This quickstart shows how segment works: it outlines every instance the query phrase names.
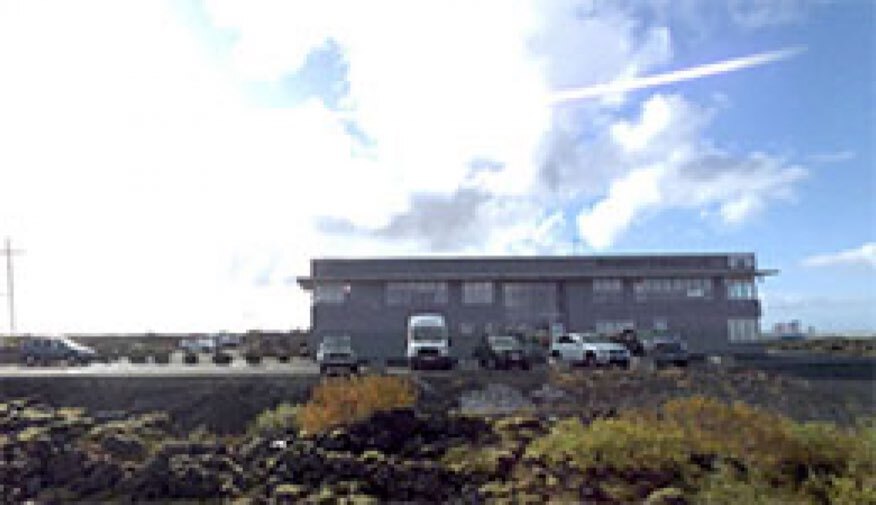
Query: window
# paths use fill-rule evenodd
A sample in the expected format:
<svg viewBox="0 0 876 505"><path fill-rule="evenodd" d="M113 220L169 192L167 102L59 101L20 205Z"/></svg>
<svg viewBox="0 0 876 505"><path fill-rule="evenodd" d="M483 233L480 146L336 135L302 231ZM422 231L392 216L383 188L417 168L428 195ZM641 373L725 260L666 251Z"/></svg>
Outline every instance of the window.
<svg viewBox="0 0 876 505"><path fill-rule="evenodd" d="M315 286L314 295L314 303L319 304L340 304L344 302L350 290L350 286L348 284L338 283L320 283Z"/></svg>
<svg viewBox="0 0 876 505"><path fill-rule="evenodd" d="M546 324L559 318L557 288L556 283L524 282L516 283L507 283L503 285L504 306L506 310L506 317L508 323Z"/></svg>
<svg viewBox="0 0 876 505"><path fill-rule="evenodd" d="M615 301L621 301L623 297L623 283L621 278L596 278L592 280L593 302L597 303Z"/></svg>
<svg viewBox="0 0 876 505"><path fill-rule="evenodd" d="M753 300L757 298L756 288L752 279L725 279L725 283L727 290L727 298L734 300Z"/></svg>
<svg viewBox="0 0 876 505"><path fill-rule="evenodd" d="M758 319L743 319L732 318L728 320L728 338L730 342L748 342L755 341L759 339Z"/></svg>
<svg viewBox="0 0 876 505"><path fill-rule="evenodd" d="M473 305L478 304L489 305L494 303L494 291L492 282L464 282L462 285L462 303L466 305Z"/></svg>
<svg viewBox="0 0 876 505"><path fill-rule="evenodd" d="M593 293L620 293L622 290L622 281L618 278L598 278L593 280Z"/></svg>
<svg viewBox="0 0 876 505"><path fill-rule="evenodd" d="M694 277L690 278L650 278L637 280L632 287L637 301L643 301L657 299L711 298L713 285L711 278L703 278Z"/></svg>
<svg viewBox="0 0 876 505"><path fill-rule="evenodd" d="M459 331L461 336L470 336L474 335L476 330L476 326L471 323L466 323L464 322L459 325L460 330Z"/></svg>
<svg viewBox="0 0 876 505"><path fill-rule="evenodd" d="M620 333L626 329L635 329L635 322L628 320L597 320L595 325L596 333L610 335Z"/></svg>
<svg viewBox="0 0 876 505"><path fill-rule="evenodd" d="M386 301L387 305L397 306L404 305L423 305L446 304L448 299L448 290L446 282L429 282L411 281L409 282L388 282L386 285Z"/></svg>
<svg viewBox="0 0 876 505"><path fill-rule="evenodd" d="M666 318L654 318L653 323L653 329L656 331L668 331L668 322Z"/></svg>
<svg viewBox="0 0 876 505"><path fill-rule="evenodd" d="M754 269L754 256L751 254L735 254L727 257L729 269L738 270Z"/></svg>

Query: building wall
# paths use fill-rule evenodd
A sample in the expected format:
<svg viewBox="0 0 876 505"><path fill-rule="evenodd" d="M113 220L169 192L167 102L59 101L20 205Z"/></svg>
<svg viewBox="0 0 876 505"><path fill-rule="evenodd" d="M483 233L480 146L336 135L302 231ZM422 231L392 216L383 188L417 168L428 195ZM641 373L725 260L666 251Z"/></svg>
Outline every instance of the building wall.
<svg viewBox="0 0 876 505"><path fill-rule="evenodd" d="M518 313L510 314L504 304L504 284L517 280L494 281L494 300L490 305L467 305L462 302L462 280L447 279L447 303L415 303L397 306L386 304L386 280L346 280L349 291L341 304L315 304L312 308L312 345L316 345L325 334L350 334L359 353L366 358L401 357L404 353L406 320L412 313L435 312L444 314L450 326L454 355L468 358L478 337L486 331L499 331L508 326L528 323L529 329L547 328L549 322L561 323L568 331L593 331L602 323L614 321L631 321L640 330L654 330L655 323L665 323L667 331L681 335L694 352L724 352L734 347L728 340L728 318L760 319L759 300L731 300L727 298L722 275L712 275L712 295L710 299L689 298L639 301L634 291L635 278L624 278L620 294L607 297L593 294L593 279L572 278L556 280L558 314L550 320L521 320ZM416 278L417 273L456 275L468 273L494 274L498 277L507 276L510 269L518 274L530 276L551 269L572 271L573 264L565 260L524 263L522 268L520 262L485 262L480 269L476 262L456 262L447 260L431 263L393 260L356 262L355 260L314 262L313 277L317 283L321 273L327 276L385 275L395 280L405 279L405 274ZM646 258L639 258L643 264L667 264L664 276L671 276L678 265L671 262L672 258ZM704 267L716 268L719 264L712 256L701 259ZM750 276L753 272L739 272L732 275ZM682 257L689 263L699 258Z"/></svg>

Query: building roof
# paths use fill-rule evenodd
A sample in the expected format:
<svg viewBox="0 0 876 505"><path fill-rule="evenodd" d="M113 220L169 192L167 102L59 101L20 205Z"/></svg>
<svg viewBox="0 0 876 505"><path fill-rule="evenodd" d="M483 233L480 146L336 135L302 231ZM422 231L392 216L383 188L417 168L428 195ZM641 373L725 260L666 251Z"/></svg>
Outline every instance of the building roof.
<svg viewBox="0 0 876 505"><path fill-rule="evenodd" d="M715 276L762 276L776 274L776 270L757 270L753 253L726 253L722 254L630 255L598 256L548 256L444 257L382 258L328 258L311 260L311 275L296 278L303 289L311 289L316 280L328 282L373 281L437 281L458 280L471 281L484 280L533 281L612 277L663 277L667 276L690 277Z"/></svg>

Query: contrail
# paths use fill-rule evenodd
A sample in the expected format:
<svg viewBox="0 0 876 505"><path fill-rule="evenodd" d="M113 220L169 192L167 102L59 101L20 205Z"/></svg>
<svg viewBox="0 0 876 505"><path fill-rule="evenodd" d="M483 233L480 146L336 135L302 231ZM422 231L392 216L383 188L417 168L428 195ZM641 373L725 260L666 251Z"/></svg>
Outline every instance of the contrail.
<svg viewBox="0 0 876 505"><path fill-rule="evenodd" d="M791 47L722 61L645 77L638 77L557 92L550 97L550 103L555 104L581 99L593 98L646 88L658 86L741 70L747 68L766 64L790 58L799 54L806 49L802 47Z"/></svg>

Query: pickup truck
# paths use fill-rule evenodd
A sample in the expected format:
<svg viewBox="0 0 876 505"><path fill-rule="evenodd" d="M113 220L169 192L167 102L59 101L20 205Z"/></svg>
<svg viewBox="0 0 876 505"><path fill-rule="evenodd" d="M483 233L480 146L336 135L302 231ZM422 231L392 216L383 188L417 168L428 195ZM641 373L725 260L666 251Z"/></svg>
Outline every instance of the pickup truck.
<svg viewBox="0 0 876 505"><path fill-rule="evenodd" d="M354 374L358 372L359 365L357 355L353 348L349 336L328 336L324 337L318 348L316 355L316 360L319 366L321 374L348 373Z"/></svg>
<svg viewBox="0 0 876 505"><path fill-rule="evenodd" d="M618 366L626 368L630 365L630 351L624 346L592 334L572 333L558 335L553 338L550 347L549 358L552 363L563 362L573 365L594 366Z"/></svg>

